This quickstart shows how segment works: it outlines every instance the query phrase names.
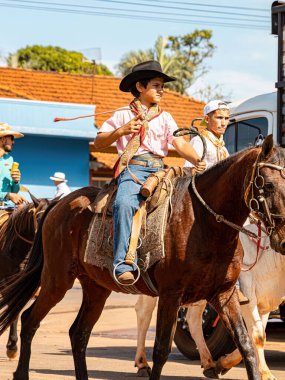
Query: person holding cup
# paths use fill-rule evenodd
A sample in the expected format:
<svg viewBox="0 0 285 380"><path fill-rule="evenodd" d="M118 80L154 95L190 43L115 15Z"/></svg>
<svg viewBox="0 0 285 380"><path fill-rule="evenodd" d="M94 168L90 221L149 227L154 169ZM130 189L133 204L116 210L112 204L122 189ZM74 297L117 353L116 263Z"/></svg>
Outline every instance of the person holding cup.
<svg viewBox="0 0 285 380"><path fill-rule="evenodd" d="M14 143L14 139L21 138L25 136L19 132L12 130L10 126L6 123L0 122L0 200L1 206L7 207L27 203L26 199L19 195L21 174L17 163L13 163L13 157L9 153L12 151Z"/></svg>

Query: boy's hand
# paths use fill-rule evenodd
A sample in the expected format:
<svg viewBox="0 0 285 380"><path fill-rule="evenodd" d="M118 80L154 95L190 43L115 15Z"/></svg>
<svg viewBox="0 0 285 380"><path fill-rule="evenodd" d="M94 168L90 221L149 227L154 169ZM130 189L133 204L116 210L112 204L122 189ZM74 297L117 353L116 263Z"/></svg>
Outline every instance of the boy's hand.
<svg viewBox="0 0 285 380"><path fill-rule="evenodd" d="M196 164L195 170L198 172L203 172L206 168L206 162L204 161L198 161Z"/></svg>
<svg viewBox="0 0 285 380"><path fill-rule="evenodd" d="M142 125L142 120L141 122L142 117L140 114L123 126L121 128L122 135L128 135L130 134L139 132L140 129Z"/></svg>
<svg viewBox="0 0 285 380"><path fill-rule="evenodd" d="M15 169L17 170L13 170L11 173L11 176L15 183L18 183L19 182L21 178L21 174L19 169Z"/></svg>

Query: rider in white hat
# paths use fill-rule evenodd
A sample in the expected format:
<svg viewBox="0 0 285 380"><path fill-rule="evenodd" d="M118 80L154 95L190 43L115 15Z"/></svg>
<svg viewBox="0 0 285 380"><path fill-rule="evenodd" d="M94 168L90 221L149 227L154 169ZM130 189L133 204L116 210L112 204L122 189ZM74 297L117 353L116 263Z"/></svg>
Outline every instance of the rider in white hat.
<svg viewBox="0 0 285 380"><path fill-rule="evenodd" d="M68 182L66 178L65 173L61 172L55 172L53 176L50 177L51 181L52 179L54 183L57 188L54 198L61 198L65 196L71 192L70 188L67 186L66 182Z"/></svg>
<svg viewBox="0 0 285 380"><path fill-rule="evenodd" d="M27 202L21 195L17 194L20 189L20 184L21 174L19 169L12 168L13 162L13 157L9 153L13 150L14 140L25 136L19 132L14 130L6 123L0 123L0 201L2 206L14 206L14 204L19 205Z"/></svg>
<svg viewBox="0 0 285 380"><path fill-rule="evenodd" d="M206 150L205 161L208 168L214 165L218 162L228 157L229 153L226 148L223 136L227 128L229 121L229 109L228 104L221 100L212 100L205 105L204 110L204 117L200 125L205 127L200 133L205 137L206 145ZM199 156L202 156L203 150L203 145L201 140L199 136L195 136L195 137L191 139L190 144L195 150ZM184 167L189 167L195 170L194 165L188 161L186 161Z"/></svg>

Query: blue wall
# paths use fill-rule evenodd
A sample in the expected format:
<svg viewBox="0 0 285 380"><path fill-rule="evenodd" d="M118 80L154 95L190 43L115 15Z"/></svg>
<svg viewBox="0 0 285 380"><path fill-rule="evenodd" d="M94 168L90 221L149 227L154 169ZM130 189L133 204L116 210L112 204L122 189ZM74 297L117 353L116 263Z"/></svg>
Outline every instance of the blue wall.
<svg viewBox="0 0 285 380"><path fill-rule="evenodd" d="M53 197L55 191L55 187L52 181L49 177L53 175L55 171L60 171L65 173L68 180L68 186L72 189L89 185L89 145L87 140L79 139L70 139L54 137L26 135L21 139L16 139L12 154L14 160L20 163L20 168L22 176L21 183L28 188L37 197Z"/></svg>
<svg viewBox="0 0 285 380"><path fill-rule="evenodd" d="M14 160L20 163L20 169L22 176L21 183L25 186L37 197L44 197L51 198L54 196L56 189L53 183L49 178L57 171L65 173L68 180L68 185L72 190L89 185L89 141L92 141L96 136L97 132L94 126L94 118L88 118L67 122L53 123L54 117L71 117L94 113L95 105L89 105L49 102L34 101L0 98L0 121L10 124L13 128L25 134L24 138L16 139L12 154ZM23 196L29 199L28 193L22 192Z"/></svg>

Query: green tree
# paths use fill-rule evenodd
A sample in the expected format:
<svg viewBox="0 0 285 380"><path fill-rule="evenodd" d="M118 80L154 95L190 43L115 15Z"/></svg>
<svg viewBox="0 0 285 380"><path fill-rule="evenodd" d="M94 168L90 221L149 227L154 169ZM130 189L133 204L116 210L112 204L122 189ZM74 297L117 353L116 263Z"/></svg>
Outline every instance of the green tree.
<svg viewBox="0 0 285 380"><path fill-rule="evenodd" d="M208 85L204 87L199 87L193 94L193 96L197 99L202 101L206 103L210 101L211 100L217 99L218 100L231 101L232 97L232 93L231 92L227 92L223 89L223 85L219 84L217 84L212 86Z"/></svg>
<svg viewBox="0 0 285 380"><path fill-rule="evenodd" d="M142 62L146 60L154 59L160 62L163 70L166 74L177 77L177 81L169 83L168 87L184 95L187 90L194 82L200 76L207 72L207 68L205 64L205 59L211 57L215 49L214 45L211 41L212 35L212 31L208 30L195 30L194 32L181 36L157 37L154 48L146 50L132 51L123 56L122 59L117 67L120 74L125 75L130 71L131 67L138 63Z"/></svg>
<svg viewBox="0 0 285 380"><path fill-rule="evenodd" d="M7 61L8 66L13 67L18 67L35 70L50 71L76 73L85 73L90 74L94 73L101 75L113 75L109 69L105 65L101 64L96 65L86 59L82 53L74 51L69 51L60 47L54 46L50 46L32 45L18 50L14 53L9 55Z"/></svg>

